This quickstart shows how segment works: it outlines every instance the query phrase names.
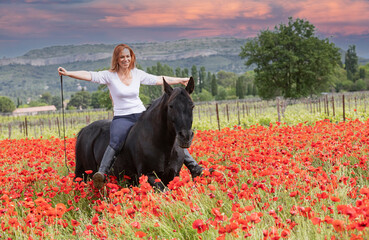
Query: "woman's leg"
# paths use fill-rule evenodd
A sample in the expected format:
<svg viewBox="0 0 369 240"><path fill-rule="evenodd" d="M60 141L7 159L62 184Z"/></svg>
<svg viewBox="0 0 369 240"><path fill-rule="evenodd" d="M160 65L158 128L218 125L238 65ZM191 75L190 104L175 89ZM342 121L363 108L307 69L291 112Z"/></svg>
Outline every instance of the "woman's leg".
<svg viewBox="0 0 369 240"><path fill-rule="evenodd" d="M103 156L98 172L95 173L93 177L94 186L99 189L103 186L105 179L105 174L108 174L111 168L114 163L115 157L121 149L124 143L130 129L135 123L138 118L136 113L131 115L124 116L118 117L114 117L111 123L110 130L110 141L108 146Z"/></svg>

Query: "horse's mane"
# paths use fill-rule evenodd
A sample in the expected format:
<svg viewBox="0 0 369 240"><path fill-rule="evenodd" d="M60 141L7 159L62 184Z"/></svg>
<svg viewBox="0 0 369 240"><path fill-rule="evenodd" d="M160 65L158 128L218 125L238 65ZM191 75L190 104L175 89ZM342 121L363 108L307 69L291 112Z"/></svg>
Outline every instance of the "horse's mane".
<svg viewBox="0 0 369 240"><path fill-rule="evenodd" d="M181 93L182 89L185 90L183 89L185 88L180 88L181 91L175 90L178 88L174 88L172 93L169 97L168 94L164 93L158 98L153 100L147 107L146 111L143 112L143 115L147 113L148 112L150 112L157 107L163 103L168 101L170 99L174 98L179 94Z"/></svg>

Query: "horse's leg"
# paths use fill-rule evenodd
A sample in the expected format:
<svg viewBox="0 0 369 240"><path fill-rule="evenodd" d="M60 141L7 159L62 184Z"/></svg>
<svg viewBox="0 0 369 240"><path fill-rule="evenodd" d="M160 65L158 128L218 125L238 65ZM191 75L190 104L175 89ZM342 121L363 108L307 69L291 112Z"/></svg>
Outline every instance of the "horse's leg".
<svg viewBox="0 0 369 240"><path fill-rule="evenodd" d="M77 160L76 159L75 175L74 179L78 177L81 178L83 178L84 169L82 164L81 161ZM86 179L82 179L85 181L86 181Z"/></svg>
<svg viewBox="0 0 369 240"><path fill-rule="evenodd" d="M148 181L149 183L153 188L158 190L162 192L167 188L160 180L160 182L156 182L157 176L153 173L151 173L147 175L148 177Z"/></svg>

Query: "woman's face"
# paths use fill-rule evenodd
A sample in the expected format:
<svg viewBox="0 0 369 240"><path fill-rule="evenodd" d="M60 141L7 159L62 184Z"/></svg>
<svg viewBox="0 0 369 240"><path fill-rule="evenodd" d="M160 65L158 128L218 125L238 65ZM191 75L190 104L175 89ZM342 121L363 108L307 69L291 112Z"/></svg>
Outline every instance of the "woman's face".
<svg viewBox="0 0 369 240"><path fill-rule="evenodd" d="M126 48L124 49L123 49L119 57L119 63L120 67L124 69L128 69L130 65L131 61L131 56L130 51Z"/></svg>

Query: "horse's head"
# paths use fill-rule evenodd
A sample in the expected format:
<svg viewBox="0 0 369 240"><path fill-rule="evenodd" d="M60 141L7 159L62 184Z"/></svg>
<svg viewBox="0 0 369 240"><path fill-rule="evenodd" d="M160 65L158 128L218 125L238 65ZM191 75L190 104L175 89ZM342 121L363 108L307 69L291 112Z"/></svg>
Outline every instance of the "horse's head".
<svg viewBox="0 0 369 240"><path fill-rule="evenodd" d="M194 134L192 130L193 112L194 104L190 96L194 89L194 81L192 77L191 77L187 84L186 88L177 87L173 89L163 78L164 85L164 89L165 93L169 95L167 103L167 112L168 126L171 126L175 132L177 141L180 147L185 148L189 148L192 142L193 136Z"/></svg>

